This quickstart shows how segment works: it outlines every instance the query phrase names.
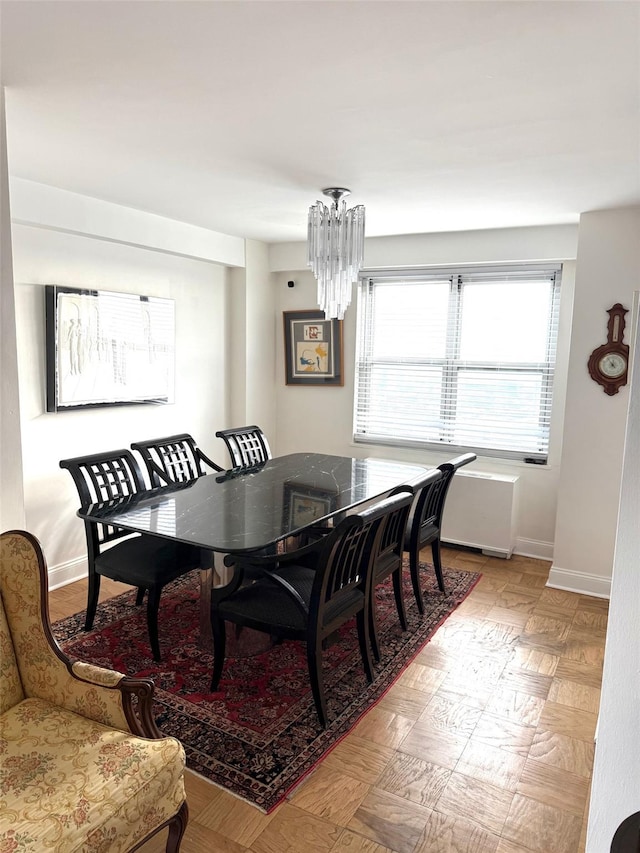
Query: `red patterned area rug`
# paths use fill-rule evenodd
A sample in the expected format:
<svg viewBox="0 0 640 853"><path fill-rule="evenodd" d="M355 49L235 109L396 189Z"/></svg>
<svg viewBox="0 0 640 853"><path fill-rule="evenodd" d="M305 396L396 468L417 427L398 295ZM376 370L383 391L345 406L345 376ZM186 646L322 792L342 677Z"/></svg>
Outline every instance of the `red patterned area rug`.
<svg viewBox="0 0 640 853"><path fill-rule="evenodd" d="M401 632L390 583L382 584L377 590L381 660L375 667L375 681L369 685L364 675L354 623L344 626L337 640L322 656L330 723L325 731L318 722L309 684L304 644L289 641L260 650L259 644L226 660L219 692L209 692L213 656L199 646L199 578L195 572L181 578L164 588L159 616L162 663L156 663L151 659L147 637L145 606L136 607L132 590L100 604L92 632L83 632L84 612L54 623L53 633L69 656L140 677L151 677L155 683L155 715L161 730L183 741L189 768L268 813L286 796L380 699L453 610L462 602L480 577L476 573L445 571L446 593L438 592L432 568L425 567L422 574L425 598L425 615L420 618L409 583L405 590L408 630ZM263 642L264 635L250 632Z"/></svg>

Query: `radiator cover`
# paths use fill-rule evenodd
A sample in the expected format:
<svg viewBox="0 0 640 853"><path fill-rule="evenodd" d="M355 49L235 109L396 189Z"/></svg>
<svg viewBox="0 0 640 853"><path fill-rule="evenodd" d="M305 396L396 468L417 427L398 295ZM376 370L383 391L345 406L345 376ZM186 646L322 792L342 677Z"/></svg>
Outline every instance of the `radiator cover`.
<svg viewBox="0 0 640 853"><path fill-rule="evenodd" d="M443 542L477 548L487 555L508 558L512 555L515 546L518 503L519 477L474 471L458 471L453 478L446 500L441 538Z"/></svg>

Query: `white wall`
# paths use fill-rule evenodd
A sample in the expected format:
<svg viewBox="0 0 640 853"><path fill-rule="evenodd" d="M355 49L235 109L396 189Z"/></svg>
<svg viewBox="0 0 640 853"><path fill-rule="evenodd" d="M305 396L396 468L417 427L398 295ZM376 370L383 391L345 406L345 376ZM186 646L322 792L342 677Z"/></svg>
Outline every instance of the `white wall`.
<svg viewBox="0 0 640 853"><path fill-rule="evenodd" d="M44 229L14 225L13 236L26 517L27 528L41 539L51 570L72 570L74 561L85 555L83 526L75 514L79 501L69 474L58 467L60 458L128 446L133 441L181 432L191 432L208 454L224 463L224 449L213 433L225 419L226 355L225 308L227 299L226 268L218 266ZM140 405L45 413L44 285L51 283L137 293L174 299L176 304L176 384L174 405Z"/></svg>
<svg viewBox="0 0 640 853"><path fill-rule="evenodd" d="M616 531L625 429L630 386L623 386L615 396L609 396L588 375L587 364L590 353L606 340L607 310L618 301L630 310L640 268L640 207L583 214L580 221L576 273L575 303L570 352L561 473L558 492L558 507L553 565L550 574L550 585L607 596L609 592ZM628 321L624 341L631 341Z"/></svg>
<svg viewBox="0 0 640 853"><path fill-rule="evenodd" d="M621 822L640 808L640 642L638 637L640 618L640 340L636 333L633 360L633 376L629 390L629 406L620 501L619 526L617 530L599 718L592 785L586 853L599 853L610 849L611 839ZM636 292L634 316L637 325L640 306L640 292Z"/></svg>
<svg viewBox="0 0 640 853"><path fill-rule="evenodd" d="M567 260L563 272L560 329L549 464L545 467L481 457L475 464L480 470L520 475L521 481L520 507L517 528L516 552L548 559L552 557L562 441L562 427L573 296L574 259L576 252L577 229L572 226L509 229L470 233L415 235L399 238L371 238L366 241L365 260L366 266L423 265L449 263ZM314 449L344 455L389 457L417 461L428 465L439 464L452 454L352 443L352 426L356 324L356 298L344 319L344 388L284 386L283 332L280 323L276 353L277 385L277 449L279 453ZM310 271L299 271L306 259L299 243L270 247L271 268L275 270L276 311L308 309L317 307L315 279ZM287 280L296 281L293 289L287 287ZM293 265L283 270L285 263Z"/></svg>
<svg viewBox="0 0 640 853"><path fill-rule="evenodd" d="M17 359L11 237L9 186L8 182L4 90L0 82L0 531L13 528L23 528L25 523L24 510L20 424L19 394L17 376Z"/></svg>

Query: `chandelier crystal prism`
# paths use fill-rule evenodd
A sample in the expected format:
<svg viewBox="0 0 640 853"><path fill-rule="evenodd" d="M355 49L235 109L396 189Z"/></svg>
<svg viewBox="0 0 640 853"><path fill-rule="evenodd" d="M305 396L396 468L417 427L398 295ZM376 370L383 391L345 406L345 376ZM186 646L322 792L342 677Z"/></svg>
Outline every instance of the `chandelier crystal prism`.
<svg viewBox="0 0 640 853"><path fill-rule="evenodd" d="M308 218L308 265L312 270L318 282L318 305L324 312L326 318L342 319L351 301L352 285L357 279L363 263L365 220L365 209L362 204L347 210L344 198L351 190L344 188L326 188L321 191L334 200L328 208L321 200L310 207Z"/></svg>

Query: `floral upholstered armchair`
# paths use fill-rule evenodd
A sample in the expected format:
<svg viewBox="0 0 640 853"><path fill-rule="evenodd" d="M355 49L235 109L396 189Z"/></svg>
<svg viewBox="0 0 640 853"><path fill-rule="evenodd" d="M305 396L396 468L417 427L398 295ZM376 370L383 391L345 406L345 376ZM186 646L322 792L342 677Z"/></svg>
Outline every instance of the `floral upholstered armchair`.
<svg viewBox="0 0 640 853"><path fill-rule="evenodd" d="M10 531L0 536L0 850L24 853L120 853L136 849L159 830L168 827L167 853L177 853L189 817L184 790L185 753L180 742L159 732L151 712L153 681L134 678L82 662L71 663L58 647L49 628L47 568L38 540L24 531Z"/></svg>

